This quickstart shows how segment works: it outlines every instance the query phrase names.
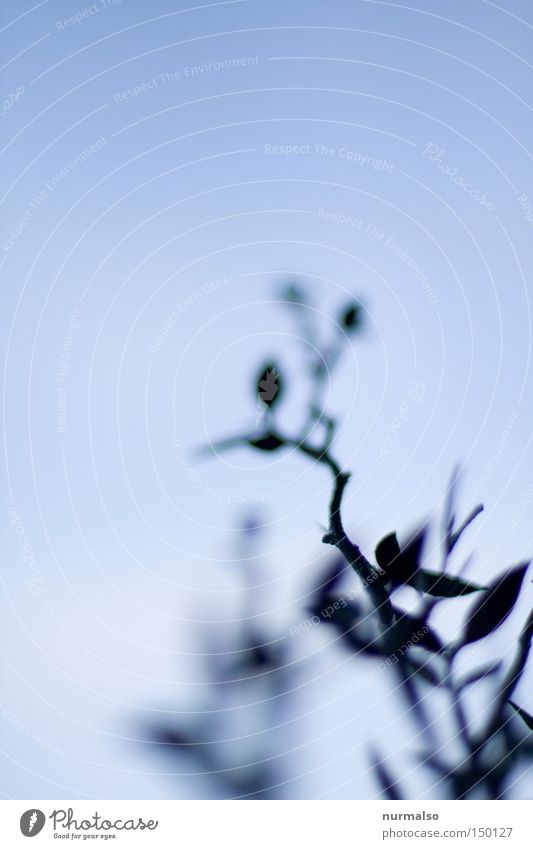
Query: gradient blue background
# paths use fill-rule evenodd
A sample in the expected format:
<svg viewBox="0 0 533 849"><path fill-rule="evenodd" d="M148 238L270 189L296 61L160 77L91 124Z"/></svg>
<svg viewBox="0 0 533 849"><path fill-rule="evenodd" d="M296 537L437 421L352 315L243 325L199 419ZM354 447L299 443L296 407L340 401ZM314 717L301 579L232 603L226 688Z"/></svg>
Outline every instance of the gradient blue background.
<svg viewBox="0 0 533 849"><path fill-rule="evenodd" d="M286 427L294 427L303 395L295 325L277 301L280 280L301 277L327 329L350 294L361 298L369 311L365 333L354 341L330 390L329 408L343 418L336 452L355 473L346 499L346 522L367 552L390 529L407 530L438 507L454 464L464 461L463 504L484 500L486 511L468 540L476 555L468 574L482 580L533 551L531 312L532 228L518 198L533 198L531 140L533 13L526 0L452 2L227 2L186 7L163 1L110 3L65 29L61 22L92 4L45 1L37 4L5 2L2 14L2 100L23 86L23 92L2 114L1 336L3 372L2 603L2 793L11 798L163 798L208 793L138 741L142 721L165 711L194 711L207 683L201 655L210 638L231 649L240 618L237 546L242 519L252 511L266 523L252 577L260 619L276 638L302 617L301 600L316 569L329 491L326 472L292 456L269 460L241 450L195 467L195 482L178 452L246 428L256 415L250 385L258 363L274 354L283 365L287 383ZM391 749L410 742L412 728L396 724L386 681L376 679L364 693L345 695L356 670L344 653L322 655L331 633L293 639L300 683L276 739L279 752L294 751L284 762L288 797L366 797L377 793L362 744L389 727ZM495 205L488 211L423 154L429 143L445 150L442 160ZM425 385L381 465L378 457L413 380ZM509 653L528 599L494 643L494 651ZM254 58L249 65L186 75L185 68L245 57ZM389 238L423 271L435 296L430 299L406 261L386 246ZM311 145L311 153L268 154L267 145ZM362 221L359 229L321 217L320 209ZM64 429L58 433L58 376L63 367ZM227 710L228 727L248 728L237 709ZM122 94L155 78L158 85L124 100ZM413 775L414 793L432 795L422 777ZM516 695L527 708L532 676ZM8 242L27 210L31 215L12 244ZM370 167L368 156L391 164L386 171ZM51 191L45 185L66 167L68 172ZM314 144L334 149L332 156L316 154ZM359 156L359 164L340 155L343 148ZM527 781L520 780L514 792L527 796ZM172 314L167 336L151 350ZM164 83L159 75L180 72L181 77Z"/></svg>

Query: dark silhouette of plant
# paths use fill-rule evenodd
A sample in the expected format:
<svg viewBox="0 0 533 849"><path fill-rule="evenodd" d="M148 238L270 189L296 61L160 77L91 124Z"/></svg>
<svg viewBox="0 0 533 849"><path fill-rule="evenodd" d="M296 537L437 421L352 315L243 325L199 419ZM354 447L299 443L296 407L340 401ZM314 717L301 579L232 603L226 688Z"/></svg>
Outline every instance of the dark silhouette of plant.
<svg viewBox="0 0 533 849"><path fill-rule="evenodd" d="M431 572L423 566L428 527L423 527L402 547L395 532L389 533L377 544L373 563L345 531L342 512L343 497L350 478L332 452L337 423L324 409L325 386L349 339L364 328L364 310L356 300L344 305L333 327L333 332L325 342L317 331L317 311L309 304L299 283L288 284L282 298L291 310L305 344L306 369L310 382L310 402L298 434L287 433L277 417L282 402L282 370L272 361L258 369L255 388L261 415L254 431L216 443L216 452L244 445L263 452L280 452L291 448L326 469L331 476L332 486L327 530L321 540L339 552L312 598L309 611L336 630L350 651L382 658L397 676L412 717L418 727L422 748L416 756L434 772L449 798L504 798L511 773L519 762L533 758L533 717L511 699L527 665L533 633L533 611L529 615L518 640L514 661L505 672L502 661L494 660L466 674L459 669L458 658L465 647L489 637L513 611L520 594L529 563L519 564L485 587L448 573L458 541L483 509L479 504L461 523L457 519L455 506L459 473L454 472L444 505L440 570ZM441 603L469 595L476 595L457 640L445 643L432 622L435 610ZM438 691L447 695L454 726L451 736L459 739L463 753L452 760L448 739L440 741L428 707L428 696ZM465 705L465 691L487 681L493 686L489 715L479 727L469 718ZM370 755L375 773L386 799L407 798L380 754L372 750ZM344 600L338 588L347 566L352 568L364 587L366 603ZM416 614L400 608L396 591L406 586L413 588L420 598Z"/></svg>
<svg viewBox="0 0 533 849"><path fill-rule="evenodd" d="M262 728L265 718L258 706L241 704L249 695L245 689L248 681L256 684L262 680L266 682L267 697L265 701L274 709L281 690L286 658L284 645L276 642L265 643L253 626L245 629L240 649L227 656L214 655L210 660L211 692L192 723L179 722L178 726L168 721L155 723L148 728L149 742L159 746L172 756L178 755L189 767L185 774L190 780L209 778L215 797L225 799L276 799L278 782L275 759L266 755L268 737ZM243 736L223 739L212 733L222 706L236 701L239 706L255 712L257 727L253 733L249 731L244 739L248 751L242 752ZM261 746L254 755L254 747L249 745L253 734L260 738ZM205 796L205 780L198 791Z"/></svg>
<svg viewBox="0 0 533 849"><path fill-rule="evenodd" d="M241 619L236 647L229 650L224 639L224 624L220 626L220 643L216 637L206 644L202 629L198 630L197 644L204 649L199 656L207 663L205 687L196 703L196 712L186 711L176 719L159 719L145 728L146 741L170 757L173 764L177 761L180 769L177 775L185 776L195 789L195 796L213 795L216 799L271 799L283 797L281 786L283 780L269 726L276 727L290 676L287 642L282 637L274 638L265 630L256 611L255 588L249 585L246 574L256 553L261 534L261 525L251 516L246 521L238 537L239 545L237 565L240 573L240 597Z"/></svg>

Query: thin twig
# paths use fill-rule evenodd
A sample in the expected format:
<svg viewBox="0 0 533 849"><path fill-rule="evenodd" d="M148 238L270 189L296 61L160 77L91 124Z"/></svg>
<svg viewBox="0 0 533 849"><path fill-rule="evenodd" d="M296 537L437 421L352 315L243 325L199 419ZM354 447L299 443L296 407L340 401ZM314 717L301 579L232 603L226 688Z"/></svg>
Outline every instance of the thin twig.
<svg viewBox="0 0 533 849"><path fill-rule="evenodd" d="M531 649L531 645L533 637L533 611L531 611L519 639L518 646L518 651L513 664L503 684L496 702L493 713L483 738L488 741L500 728L504 711L516 688L525 670Z"/></svg>

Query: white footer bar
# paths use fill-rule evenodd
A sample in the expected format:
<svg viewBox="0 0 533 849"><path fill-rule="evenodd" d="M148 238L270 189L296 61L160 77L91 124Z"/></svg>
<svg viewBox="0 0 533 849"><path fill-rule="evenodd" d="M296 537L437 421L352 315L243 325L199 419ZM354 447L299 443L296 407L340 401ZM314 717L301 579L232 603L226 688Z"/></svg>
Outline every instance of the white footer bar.
<svg viewBox="0 0 533 849"><path fill-rule="evenodd" d="M533 803L528 801L417 802L345 801L115 801L62 801L0 801L0 844L6 847L29 846L94 845L99 846L192 847L215 849L219 846L237 849L285 849L292 845L312 849L338 845L343 848L406 847L425 849L443 847L496 847L500 849L528 849L533 846L531 819ZM29 844L27 839L35 837L35 844Z"/></svg>

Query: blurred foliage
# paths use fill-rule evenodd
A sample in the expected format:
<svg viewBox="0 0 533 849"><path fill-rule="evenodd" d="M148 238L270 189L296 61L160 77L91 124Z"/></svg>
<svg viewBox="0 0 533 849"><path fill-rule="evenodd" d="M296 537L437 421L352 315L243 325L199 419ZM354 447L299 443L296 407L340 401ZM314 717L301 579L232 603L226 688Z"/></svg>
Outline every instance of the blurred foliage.
<svg viewBox="0 0 533 849"><path fill-rule="evenodd" d="M441 564L427 570L424 555L429 528L425 525L401 547L396 531L388 532L375 546L375 564L368 559L345 531L342 519L342 498L350 477L331 453L337 424L323 408L324 387L348 345L352 345L365 325L365 312L359 301L351 298L339 306L336 320L325 321L324 314L311 304L302 281L291 281L282 288L281 299L293 316L306 355L309 399L298 434L287 434L278 420L285 389L282 366L272 359L259 368L253 385L267 415L260 418L256 430L241 437L232 437L212 446L217 451L244 445L267 453L289 446L330 471L333 482L328 527L322 541L338 550L327 564L318 587L310 592L308 610L319 621L334 629L349 653L387 660L391 675L395 675L424 747L416 757L438 776L443 798L504 798L516 765L533 760L533 718L511 699L526 669L533 633L533 612L528 618L518 638L513 664L505 671L503 662L495 658L463 676L458 674L456 658L466 646L489 638L510 615L520 598L528 562L507 570L486 588L449 573L457 543L483 509L479 504L461 523L457 523L456 506L459 473L454 471L445 501L442 524ZM153 729L153 740L194 760L198 771L208 771L219 776L222 797L273 798L280 790L269 759L227 768L219 756L220 743L205 743L205 727L193 735L168 727ZM244 635L237 669L225 670L237 685L248 677L267 680L266 700L277 698L288 661L283 641L269 645L252 626ZM438 634L432 620L437 607L469 595L476 596L457 639L449 644ZM378 786L386 799L410 798L407 788L401 788L390 766L374 748L368 752ZM481 725L466 714L464 690L488 684L492 687L489 716ZM427 697L443 691L449 702L447 741L437 737ZM355 601L341 592L342 579L353 570L365 592L363 601ZM407 585L420 597L416 615L398 605L397 594ZM447 743L456 737L460 742L461 753ZM326 323L328 334L319 333L319 318ZM316 426L321 425L321 442L316 443Z"/></svg>

